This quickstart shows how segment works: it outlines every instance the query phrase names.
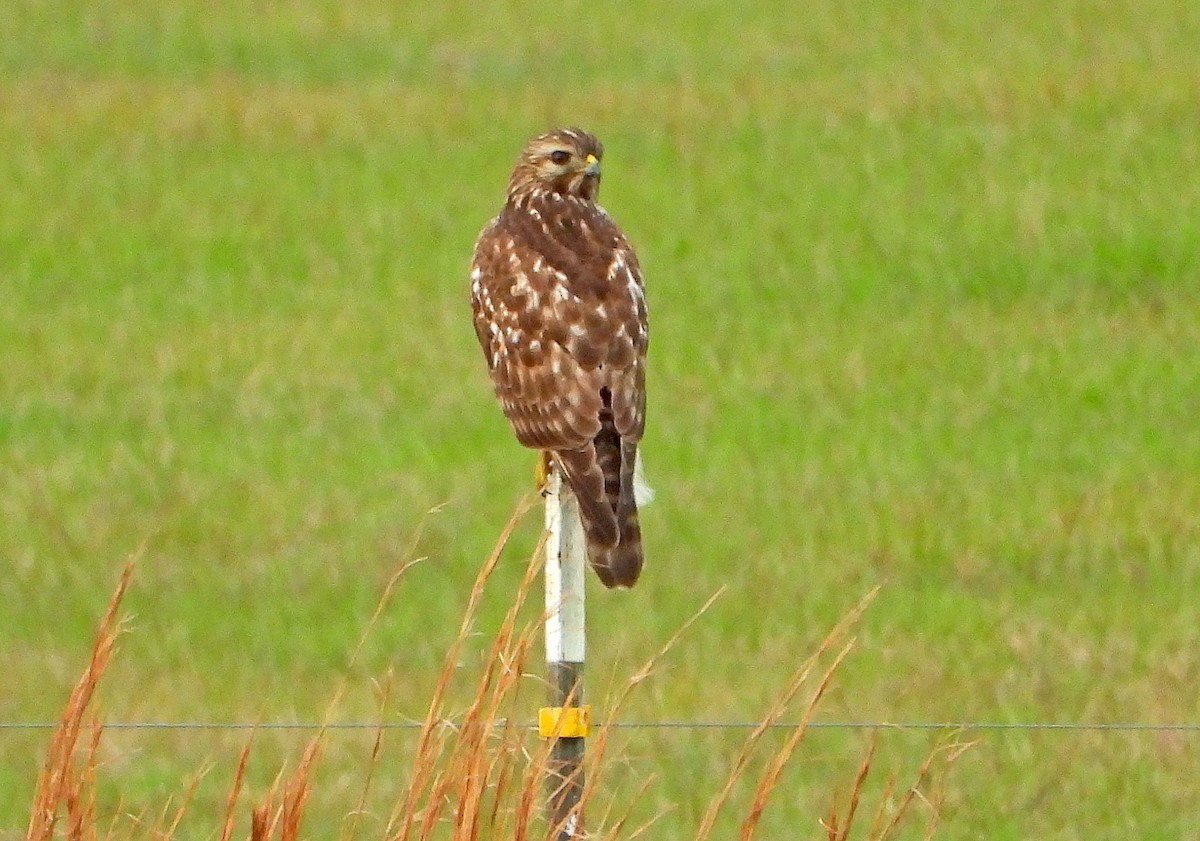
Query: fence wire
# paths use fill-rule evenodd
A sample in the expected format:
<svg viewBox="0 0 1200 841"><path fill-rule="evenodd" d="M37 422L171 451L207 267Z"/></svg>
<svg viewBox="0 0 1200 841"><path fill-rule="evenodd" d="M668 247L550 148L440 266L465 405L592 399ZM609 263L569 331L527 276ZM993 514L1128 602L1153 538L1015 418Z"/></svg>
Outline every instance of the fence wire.
<svg viewBox="0 0 1200 841"><path fill-rule="evenodd" d="M1125 732L1200 732L1200 723L1171 723L1009 722L979 722L965 721L929 722L816 721L807 723L807 728L815 730L1004 731ZM426 725L420 722L333 722L324 724L313 722L100 722L106 730L211 731L304 731L419 730ZM594 723L593 728L687 730L746 730L761 727L761 722L739 721L664 721L660 722L626 722ZM58 722L0 722L0 731L28 731L49 730L58 726ZM792 730L803 725L799 722L775 722L765 726L772 730ZM458 721L444 720L439 726L453 728L458 726ZM517 726L537 731L537 723L529 722ZM498 728L508 726L506 721L497 721L494 726Z"/></svg>

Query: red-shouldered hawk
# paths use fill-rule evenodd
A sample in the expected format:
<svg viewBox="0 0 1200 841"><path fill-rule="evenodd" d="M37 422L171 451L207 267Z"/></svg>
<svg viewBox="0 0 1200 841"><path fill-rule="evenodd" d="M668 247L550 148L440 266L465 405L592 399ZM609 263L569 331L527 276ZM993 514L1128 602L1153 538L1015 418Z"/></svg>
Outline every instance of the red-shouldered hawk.
<svg viewBox="0 0 1200 841"><path fill-rule="evenodd" d="M607 587L632 587L642 570L643 552L633 478L645 419L645 361L648 343L647 308L638 260L620 228L596 202L603 148L594 135L567 127L538 136L526 144L511 175L502 212L483 229L476 245L471 275L471 296L475 328L502 407L521 445L551 452L579 502L590 564Z"/></svg>

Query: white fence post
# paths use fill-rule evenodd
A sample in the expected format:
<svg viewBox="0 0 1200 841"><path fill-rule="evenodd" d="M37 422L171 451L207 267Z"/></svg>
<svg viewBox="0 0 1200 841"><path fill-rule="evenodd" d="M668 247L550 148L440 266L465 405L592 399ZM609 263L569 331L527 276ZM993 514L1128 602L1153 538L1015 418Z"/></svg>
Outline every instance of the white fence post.
<svg viewBox="0 0 1200 841"><path fill-rule="evenodd" d="M540 710L539 731L544 738L553 739L547 772L547 819L557 841L572 841L583 836L581 796L584 782L582 765L591 709L583 704L583 669L585 657L585 599L586 543L575 497L563 480L557 465L551 460L546 490L546 559L544 569L546 615L545 632L549 706Z"/></svg>

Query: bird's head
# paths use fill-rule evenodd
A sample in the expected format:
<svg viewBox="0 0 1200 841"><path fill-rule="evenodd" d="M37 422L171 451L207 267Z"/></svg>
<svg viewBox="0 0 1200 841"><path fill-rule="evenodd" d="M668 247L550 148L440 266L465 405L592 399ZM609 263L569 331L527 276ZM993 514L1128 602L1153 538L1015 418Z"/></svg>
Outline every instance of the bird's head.
<svg viewBox="0 0 1200 841"><path fill-rule="evenodd" d="M600 183L600 162L603 155L603 147L597 138L585 131L575 128L564 128L551 131L534 138L526 144L511 175L507 193L509 201L515 201L539 191L579 197L591 201L595 199Z"/></svg>

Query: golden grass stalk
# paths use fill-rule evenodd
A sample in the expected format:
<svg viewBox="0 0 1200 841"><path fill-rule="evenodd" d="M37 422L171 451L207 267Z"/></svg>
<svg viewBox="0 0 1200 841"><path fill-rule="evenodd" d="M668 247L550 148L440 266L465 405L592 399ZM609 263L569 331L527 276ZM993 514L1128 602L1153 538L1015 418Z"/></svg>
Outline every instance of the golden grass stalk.
<svg viewBox="0 0 1200 841"><path fill-rule="evenodd" d="M835 672L851 649L852 642L843 646L836 656L833 662L825 671L804 711L801 722L793 730L787 741L779 750L759 780L750 810L743 822L739 834L739 841L749 841L753 836L759 821L772 793L778 784L780 776L806 733L810 722L819 702L829 685Z"/></svg>
<svg viewBox="0 0 1200 841"><path fill-rule="evenodd" d="M487 651L464 711L450 716L447 707L462 651L473 628L489 582L513 532L534 501L527 497L518 505L474 581L461 624L445 655L418 737L405 784L397 796L381 836L388 841L540 841L555 831L545 820L543 783L548 769L551 739L529 745L528 710L521 706L528 657L539 636L545 615L521 623L522 612L539 578L543 546L537 548ZM95 799L98 750L102 729L93 715L89 740L80 743L96 687L107 666L121 626L116 617L133 569L132 561L126 567L102 621L86 672L70 694L38 779L26 841L53 841L60 828L68 841L99 841ZM751 840L829 685L854 644L848 633L876 593L871 592L837 624L812 656L803 661L742 747L724 784L713 797L694 836L697 841L709 839L765 733L783 719L805 687L809 687L800 721L760 774L737 836L740 841ZM345 681L336 689L320 730L308 743L291 775L281 772L250 814L249 841L299 841L325 732ZM636 688L652 678L657 666L718 598L718 591L614 694L603 722L589 741L581 803L595 808L609 759L613 723ZM935 759L949 765L966 747L955 743L937 748L925 759L916 781L890 810L895 780L887 780L867 838L883 840L891 837L918 798L932 807L926 835L933 833L941 793L928 797L920 790L934 774ZM615 841L651 835L663 812L629 831L630 809L649 792L654 779L648 779L624 809L610 800L590 836ZM855 776L844 811L835 802L822 822L829 841L847 841L860 807L874 756L874 740ZM384 728L391 676L380 694L380 722L370 755L365 760L363 791L340 837L345 841L356 839L375 770L384 753ZM233 841L254 734L242 748L217 833L221 841ZM199 781L198 775L168 822L168 808L150 831L154 841L169 841L176 835ZM366 632L382 614L400 576L417 561L407 559L387 585ZM351 655L352 662L362 649L366 631ZM133 831L146 831L136 820ZM111 825L103 840L114 837Z"/></svg>
<svg viewBox="0 0 1200 841"><path fill-rule="evenodd" d="M876 587L862 599L859 604L842 618L821 643L816 652L800 664L782 693L778 696L766 715L747 739L724 786L711 801L695 837L698 841L708 838L721 811L724 807L763 735L787 713L791 703L803 687L822 656L832 649L859 617L878 592ZM832 668L823 680L818 694L808 706L797 739L803 735L816 702L832 674ZM848 649L849 643L837 657L834 666L840 663ZM762 793L769 793L769 788Z"/></svg>
<svg viewBox="0 0 1200 841"><path fill-rule="evenodd" d="M236 819L236 808L239 800L254 739L253 732L242 749L228 796L226 800L220 841L231 841L233 835Z"/></svg>
<svg viewBox="0 0 1200 841"><path fill-rule="evenodd" d="M25 841L51 841L64 811L67 824L67 837L73 841L94 841L96 834L95 793L96 759L101 737L101 726L95 717L91 716L91 738L80 752L80 740L96 689L109 663L115 643L122 630L117 615L132 576L137 556L126 564L100 624L87 667L71 692L51 740L46 759L37 780Z"/></svg>
<svg viewBox="0 0 1200 841"><path fill-rule="evenodd" d="M445 737L437 735L443 731L445 698L464 642L469 635L485 588L512 534L523 517L533 505L532 498L526 497L519 504L503 530L493 550L481 568L473 585L459 630L446 655L419 737L413 767L413 774L403 798L389 820L386 835L393 841L408 841L415 825L423 828L420 838L425 838L445 807L445 800L441 797L432 798L423 813L418 816L421 794L444 794L448 783L434 775L446 746Z"/></svg>
<svg viewBox="0 0 1200 841"><path fill-rule="evenodd" d="M877 745L877 733L872 738L868 750L863 759L854 780L849 796L845 817L839 817L836 801L831 806L830 811L824 822L828 841L847 841L859 804L862 791L868 775Z"/></svg>

